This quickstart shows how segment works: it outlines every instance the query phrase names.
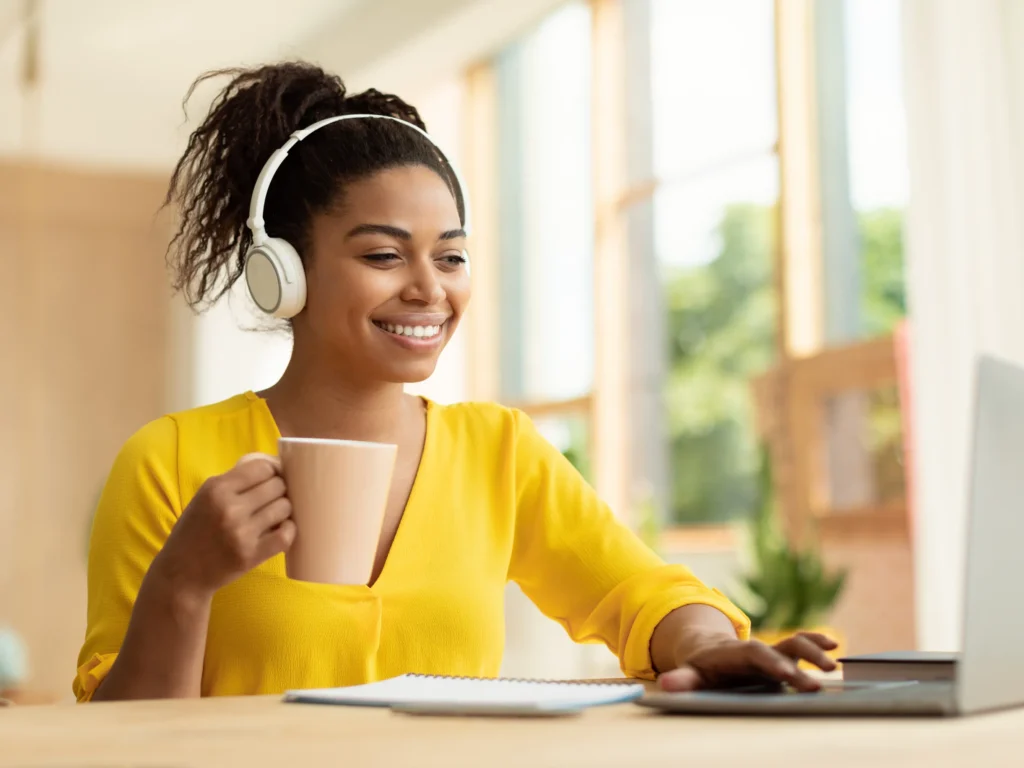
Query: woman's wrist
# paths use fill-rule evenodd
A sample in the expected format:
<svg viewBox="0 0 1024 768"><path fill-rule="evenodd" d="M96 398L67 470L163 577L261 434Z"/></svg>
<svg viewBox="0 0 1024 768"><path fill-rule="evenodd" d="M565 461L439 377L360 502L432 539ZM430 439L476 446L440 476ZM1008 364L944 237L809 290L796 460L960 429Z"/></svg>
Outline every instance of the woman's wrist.
<svg viewBox="0 0 1024 768"><path fill-rule="evenodd" d="M681 607L668 614L657 626L651 640L651 657L654 671L659 674L672 670L683 664L697 652L713 645L738 640L736 630L727 616L716 608L701 604L694 604Z"/></svg>
<svg viewBox="0 0 1024 768"><path fill-rule="evenodd" d="M730 642L736 642L738 638L735 632L727 632L717 629L711 629L700 627L695 627L681 630L678 634L672 656L673 660L671 668L676 668L685 664L697 654L711 647Z"/></svg>
<svg viewBox="0 0 1024 768"><path fill-rule="evenodd" d="M165 559L158 555L146 575L140 588L140 598L145 591L146 596L162 606L178 619L187 621L191 617L202 617L209 612L213 597L214 591L198 584L185 573L174 567Z"/></svg>

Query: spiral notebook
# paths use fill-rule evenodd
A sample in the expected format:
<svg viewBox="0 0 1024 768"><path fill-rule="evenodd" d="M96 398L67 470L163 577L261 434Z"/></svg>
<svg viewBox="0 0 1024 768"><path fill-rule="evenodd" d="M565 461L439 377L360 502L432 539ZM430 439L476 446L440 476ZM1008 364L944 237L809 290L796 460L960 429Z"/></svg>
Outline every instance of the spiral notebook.
<svg viewBox="0 0 1024 768"><path fill-rule="evenodd" d="M591 707L635 701L644 694L643 684L595 682L542 681L500 678L494 679L412 675L404 675L369 684L337 688L294 690L286 692L283 700L290 702L391 708L400 712L467 715L482 714L558 714L578 712Z"/></svg>

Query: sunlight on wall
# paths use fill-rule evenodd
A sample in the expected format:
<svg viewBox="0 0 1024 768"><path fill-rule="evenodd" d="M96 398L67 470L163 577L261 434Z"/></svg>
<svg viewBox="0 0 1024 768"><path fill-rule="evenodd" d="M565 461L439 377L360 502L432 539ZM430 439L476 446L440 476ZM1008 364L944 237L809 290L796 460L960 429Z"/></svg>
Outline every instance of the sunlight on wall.
<svg viewBox="0 0 1024 768"><path fill-rule="evenodd" d="M275 383L285 368L290 356L292 343L290 335L285 331L269 331L247 330L260 327L261 321L246 291L244 282L240 281L219 303L195 320L193 325L194 343L193 405L217 402L250 389L256 391Z"/></svg>

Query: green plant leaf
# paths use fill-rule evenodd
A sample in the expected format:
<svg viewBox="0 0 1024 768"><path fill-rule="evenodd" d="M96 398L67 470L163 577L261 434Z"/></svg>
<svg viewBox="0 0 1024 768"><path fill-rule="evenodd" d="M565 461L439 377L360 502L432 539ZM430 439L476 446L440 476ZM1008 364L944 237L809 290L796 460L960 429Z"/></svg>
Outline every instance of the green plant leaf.
<svg viewBox="0 0 1024 768"><path fill-rule="evenodd" d="M845 585L846 571L827 572L819 554L811 548L798 550L789 545L778 528L772 494L771 470L767 449L761 448L761 465L758 472L761 499L749 525L752 568L739 579L749 599L736 602L751 620L752 630L794 631L809 628L832 610Z"/></svg>

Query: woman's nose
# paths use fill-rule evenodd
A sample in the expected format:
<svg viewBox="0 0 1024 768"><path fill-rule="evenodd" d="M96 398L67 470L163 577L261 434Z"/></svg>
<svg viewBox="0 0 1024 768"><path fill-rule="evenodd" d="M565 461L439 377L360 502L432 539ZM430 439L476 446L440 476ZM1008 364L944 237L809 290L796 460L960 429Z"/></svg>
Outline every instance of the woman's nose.
<svg viewBox="0 0 1024 768"><path fill-rule="evenodd" d="M432 260L427 260L426 263L420 262L413 264L410 273L410 278L403 295L403 299L410 301L417 301L429 306L442 302L446 295L440 276Z"/></svg>

